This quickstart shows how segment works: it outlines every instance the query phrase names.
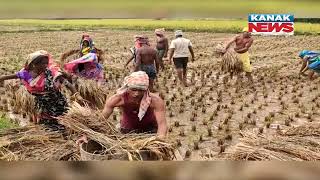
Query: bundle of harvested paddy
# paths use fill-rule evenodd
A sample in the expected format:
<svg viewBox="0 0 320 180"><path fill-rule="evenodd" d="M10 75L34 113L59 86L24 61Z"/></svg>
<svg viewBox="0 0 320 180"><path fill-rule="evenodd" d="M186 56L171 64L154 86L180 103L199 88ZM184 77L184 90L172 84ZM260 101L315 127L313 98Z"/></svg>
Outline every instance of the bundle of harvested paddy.
<svg viewBox="0 0 320 180"><path fill-rule="evenodd" d="M222 56L221 69L221 71L225 72L229 72L235 74L237 74L243 72L243 66L242 62L235 51L231 48L229 48L224 54L224 47L220 44L218 44L215 49L215 52L221 56Z"/></svg>
<svg viewBox="0 0 320 180"><path fill-rule="evenodd" d="M24 86L20 86L14 94L14 108L18 110L18 112L23 113L21 114L25 113L29 115L33 115L37 113L37 110L35 104L35 100L34 96L29 93L25 88Z"/></svg>
<svg viewBox="0 0 320 180"><path fill-rule="evenodd" d="M62 124L77 132L78 127L73 127L79 124L80 126L83 125L97 132L108 134L113 134L116 132L115 127L112 123L102 116L102 111L100 110L94 110L87 106L82 106L78 103L74 102L70 107L67 113L60 117L59 120Z"/></svg>
<svg viewBox="0 0 320 180"><path fill-rule="evenodd" d="M102 145L106 150L100 154L126 154L129 160L140 160L142 159L139 153L141 151L147 151L157 156L157 159L161 160L165 160L172 159L174 150L173 145L159 140L152 135L146 134L122 134L114 128L114 125L107 120L101 117L101 112L92 110L87 107L81 107L80 105L76 105L71 108L67 114L58 118L59 122L75 132L82 134L86 134L88 138L97 142Z"/></svg>
<svg viewBox="0 0 320 180"><path fill-rule="evenodd" d="M98 109L102 109L104 106L106 98L107 98L108 92L102 84L94 80L87 79L81 78L77 78L76 82L75 80L76 87L81 96L82 97L91 104L90 105L90 106L100 108Z"/></svg>
<svg viewBox="0 0 320 180"><path fill-rule="evenodd" d="M52 132L48 132L39 126L28 126L28 127L12 129L6 130L1 132L0 143L0 160L5 160L9 161L16 160L72 160L79 160L79 156L74 142L64 139L61 134Z"/></svg>
<svg viewBox="0 0 320 180"><path fill-rule="evenodd" d="M320 135L320 123L307 123L307 124L296 127L292 127L290 128L286 131L282 133L282 135L287 136L315 136L319 137Z"/></svg>
<svg viewBox="0 0 320 180"><path fill-rule="evenodd" d="M306 137L284 136L275 135L271 136L261 135L255 135L257 134L246 132L248 133L243 134L243 138L240 139L240 143L238 144L227 152L227 159L238 160L281 160L308 161L313 161L320 160L320 140L317 138Z"/></svg>

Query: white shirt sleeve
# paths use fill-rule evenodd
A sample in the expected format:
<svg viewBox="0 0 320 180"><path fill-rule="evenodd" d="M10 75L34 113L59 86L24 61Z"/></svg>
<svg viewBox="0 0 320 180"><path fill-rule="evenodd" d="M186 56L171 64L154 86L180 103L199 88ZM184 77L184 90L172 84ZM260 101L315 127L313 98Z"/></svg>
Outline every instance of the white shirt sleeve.
<svg viewBox="0 0 320 180"><path fill-rule="evenodd" d="M174 41L171 41L171 43L169 49L175 49L175 45Z"/></svg>
<svg viewBox="0 0 320 180"><path fill-rule="evenodd" d="M192 47L193 46L191 41L189 39L188 47Z"/></svg>

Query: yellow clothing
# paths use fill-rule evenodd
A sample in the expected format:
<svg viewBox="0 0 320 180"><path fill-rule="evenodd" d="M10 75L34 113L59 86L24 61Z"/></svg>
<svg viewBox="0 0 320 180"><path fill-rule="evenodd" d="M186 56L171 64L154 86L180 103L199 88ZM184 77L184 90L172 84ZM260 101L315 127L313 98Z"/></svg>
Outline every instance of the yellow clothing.
<svg viewBox="0 0 320 180"><path fill-rule="evenodd" d="M252 67L251 65L248 51L246 52L241 54L239 53L237 54L243 65L243 71L246 72L250 72L248 73L252 72Z"/></svg>

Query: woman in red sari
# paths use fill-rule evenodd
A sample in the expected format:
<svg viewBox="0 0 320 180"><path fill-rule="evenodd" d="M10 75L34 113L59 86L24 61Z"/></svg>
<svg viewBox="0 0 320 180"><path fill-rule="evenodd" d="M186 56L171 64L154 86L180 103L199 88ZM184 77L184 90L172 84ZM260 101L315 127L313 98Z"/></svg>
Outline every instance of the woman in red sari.
<svg viewBox="0 0 320 180"><path fill-rule="evenodd" d="M6 80L15 79L20 79L22 83L28 92L34 96L35 100L36 108L38 112L37 116L34 119L34 121L41 124L48 125L51 129L58 130L63 127L57 123L56 118L66 112L68 107L67 101L65 97L61 92L61 85L63 84L73 93L73 97L80 99L81 98L72 84L69 83L62 75L60 71L59 67L54 64L50 54L45 51L41 50L42 51L37 51L29 55L30 63L27 62L24 68L15 74L3 76L0 77L0 83Z"/></svg>

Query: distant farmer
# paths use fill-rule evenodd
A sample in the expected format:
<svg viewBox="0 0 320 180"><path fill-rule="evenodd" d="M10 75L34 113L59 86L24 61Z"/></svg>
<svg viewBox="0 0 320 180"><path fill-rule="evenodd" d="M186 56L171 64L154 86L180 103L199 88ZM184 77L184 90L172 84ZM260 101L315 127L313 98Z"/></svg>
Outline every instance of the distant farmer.
<svg viewBox="0 0 320 180"><path fill-rule="evenodd" d="M252 73L252 68L251 63L249 57L249 53L248 51L252 44L253 44L253 40L249 31L248 33L248 28L244 28L243 31L243 33L234 37L230 42L228 42L225 48L224 52L226 52L230 46L234 43L235 43L234 51L236 52L238 57L242 62L243 70L246 74L246 76L250 82L253 82ZM239 75L238 78L237 82L240 82L242 76Z"/></svg>
<svg viewBox="0 0 320 180"><path fill-rule="evenodd" d="M194 52L193 50L191 41L189 39L183 38L183 34L182 30L177 30L176 32L175 30L175 35L176 39L171 42L169 49L169 57L170 65L172 62L172 57L178 76L179 80L181 81L183 85L187 87L188 86L187 81L187 66L188 62L189 52L191 53L191 60L194 61Z"/></svg>
<svg viewBox="0 0 320 180"><path fill-rule="evenodd" d="M75 99L82 100L81 96L76 91L75 87L66 80L64 78L60 72L60 69L54 64L50 54L45 51L41 50L42 51L37 51L29 55L29 63L27 60L25 67L21 70L15 74L0 77L0 82L5 80L16 79L20 79L22 83L28 92L34 96L35 100L36 108L38 113L34 120L37 123L43 124L53 130L58 130L64 127L57 122L56 117L60 116L66 112L68 106L66 97L62 94L61 89L61 85L65 85L72 93Z"/></svg>
<svg viewBox="0 0 320 180"><path fill-rule="evenodd" d="M116 94L107 99L103 113L102 111L103 115L107 120L113 112L114 108L119 107L122 111L120 123L120 131L123 133L157 133L157 136L161 138L166 137L167 133L167 124L165 116L165 108L164 101L157 95L149 92L148 85L149 87L149 77L145 72L141 71L137 71L126 77L125 77L123 86L119 89ZM84 137L79 139L77 143L86 142L86 137Z"/></svg>
<svg viewBox="0 0 320 180"><path fill-rule="evenodd" d="M157 52L154 48L150 47L147 37L144 37L139 40L139 42L141 47L136 51L136 58L135 71L145 71L149 78L149 88L151 92L154 92L153 83L154 85L154 80L155 80L157 76L157 72L159 72L159 59L157 56Z"/></svg>
<svg viewBox="0 0 320 180"><path fill-rule="evenodd" d="M306 74L304 74L308 69L312 71L309 73L309 77L311 81L312 80L316 78L314 75L315 73L319 74L320 72L320 52L314 51L304 50L300 52L299 57L301 58L302 62L302 66L300 70L299 74L304 75Z"/></svg>
<svg viewBox="0 0 320 180"><path fill-rule="evenodd" d="M163 28L159 29L157 29L156 28L155 33L157 37L157 46L156 44L157 53L159 60L161 68L164 69L164 67L163 58L167 58L168 49L169 43L168 45L168 40L164 35L165 29Z"/></svg>
<svg viewBox="0 0 320 180"><path fill-rule="evenodd" d="M139 42L142 37L142 35L135 35L134 38L134 47L130 48L131 55L127 62L126 61L125 67L127 67L129 63L133 60L133 64L135 68L136 60L136 53L137 49L141 47L141 46L140 42Z"/></svg>
<svg viewBox="0 0 320 180"><path fill-rule="evenodd" d="M80 43L80 47L79 49L71 50L65 53L61 56L61 60L67 73L81 77L89 79L93 79L100 80L103 78L103 68L101 64L103 60L103 51L99 49L94 46L94 43L90 36L86 34L84 34L81 39ZM64 61L70 56L74 54L78 54L77 59L67 63Z"/></svg>

